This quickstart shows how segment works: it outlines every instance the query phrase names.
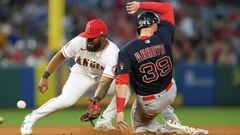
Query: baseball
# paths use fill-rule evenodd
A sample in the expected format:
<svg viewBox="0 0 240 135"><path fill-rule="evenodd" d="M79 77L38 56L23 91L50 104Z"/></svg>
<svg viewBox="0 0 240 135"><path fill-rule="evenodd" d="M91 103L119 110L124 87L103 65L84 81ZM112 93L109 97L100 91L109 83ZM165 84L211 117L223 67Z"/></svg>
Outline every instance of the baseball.
<svg viewBox="0 0 240 135"><path fill-rule="evenodd" d="M2 124L4 120L4 118L2 117L0 117L0 124Z"/></svg>
<svg viewBox="0 0 240 135"><path fill-rule="evenodd" d="M20 109L25 109L26 108L26 104L25 101L21 100L20 99L17 103L17 107Z"/></svg>

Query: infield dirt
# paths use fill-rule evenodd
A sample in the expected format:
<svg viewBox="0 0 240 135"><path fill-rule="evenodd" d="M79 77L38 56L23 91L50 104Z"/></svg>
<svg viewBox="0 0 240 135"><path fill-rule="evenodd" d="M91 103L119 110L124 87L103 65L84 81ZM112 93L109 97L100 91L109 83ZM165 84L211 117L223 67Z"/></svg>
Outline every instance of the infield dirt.
<svg viewBox="0 0 240 135"><path fill-rule="evenodd" d="M93 127L87 126L36 126L33 128L34 132L33 135L120 135L120 133L116 131L110 131L106 132L102 131L97 131L92 128ZM240 135L240 126L194 126L197 127L209 130L209 135ZM0 126L0 135L20 135L20 127L14 126ZM126 134L133 134L130 132Z"/></svg>

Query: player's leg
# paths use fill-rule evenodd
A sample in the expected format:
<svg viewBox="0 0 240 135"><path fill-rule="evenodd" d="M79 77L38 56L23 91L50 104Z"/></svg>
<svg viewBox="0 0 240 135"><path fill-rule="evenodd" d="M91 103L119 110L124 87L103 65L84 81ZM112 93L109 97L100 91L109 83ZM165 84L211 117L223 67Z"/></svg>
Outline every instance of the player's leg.
<svg viewBox="0 0 240 135"><path fill-rule="evenodd" d="M154 121L155 117L163 111L168 112L167 108L168 108L170 104L172 104L175 98L176 94L176 87L174 82L173 86L171 82L171 87L167 90L165 90L159 93L151 95L146 96L136 95L137 101L137 105L135 102L135 109L133 106L132 113L133 111L132 117L133 121L133 125L135 132L141 132L145 131L147 132L151 132L155 131L156 132L165 133L167 132L163 126L159 124Z"/></svg>
<svg viewBox="0 0 240 135"><path fill-rule="evenodd" d="M155 117L160 113L147 113L137 99L136 98L132 106L131 111L131 117L132 125L134 133L141 133L150 132L155 133L162 129L161 128L160 124L156 121L155 122Z"/></svg>
<svg viewBox="0 0 240 135"><path fill-rule="evenodd" d="M174 112L174 108L170 105L168 105L166 109L164 109L161 113L161 115L165 123L169 120L172 120L177 122L180 123L180 121L176 114ZM177 89L174 78L172 78L172 81L173 85L171 89L175 89L177 92Z"/></svg>
<svg viewBox="0 0 240 135"><path fill-rule="evenodd" d="M93 80L82 74L77 74L71 73L63 88L62 92L58 97L50 99L50 100L35 110L34 110L29 114L26 116L22 125L21 130L21 131L23 135L25 131L28 132L32 132L32 126L37 120L58 110L72 106L90 87L96 83L95 80Z"/></svg>
<svg viewBox="0 0 240 135"><path fill-rule="evenodd" d="M168 105L166 109L164 109L161 113L161 115L165 123L169 120L175 121L179 123L180 123L180 121L176 114L174 112L174 108L170 105Z"/></svg>
<svg viewBox="0 0 240 135"><path fill-rule="evenodd" d="M114 129L114 127L112 125L112 119L116 118L116 103L115 86L115 81L112 82L114 83L112 83L110 88L109 91L114 95L110 103L104 111L101 117L98 118L95 124L95 129L99 130L103 130ZM126 105L132 93L132 92L129 87L127 93L127 94L125 102L125 106Z"/></svg>
<svg viewBox="0 0 240 135"><path fill-rule="evenodd" d="M207 135L208 133L208 131L203 129L195 128L183 125L182 126L177 116L174 112L174 109L169 105L164 109L161 114L165 122L165 132L175 132L179 134L186 134L203 135ZM169 96L175 96L176 94L177 89L174 79L173 81L173 85L171 89L163 97L168 95Z"/></svg>

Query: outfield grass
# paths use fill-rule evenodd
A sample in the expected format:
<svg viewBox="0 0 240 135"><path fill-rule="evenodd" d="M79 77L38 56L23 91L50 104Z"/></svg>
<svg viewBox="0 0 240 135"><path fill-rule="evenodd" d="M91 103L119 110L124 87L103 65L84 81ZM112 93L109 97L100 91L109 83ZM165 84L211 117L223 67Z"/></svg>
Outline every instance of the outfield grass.
<svg viewBox="0 0 240 135"><path fill-rule="evenodd" d="M177 114L182 122L183 123L189 125L227 125L231 126L236 125L240 126L240 107L179 107L175 109L176 114ZM78 109L74 108L70 108L68 109L62 110L55 113L38 121L35 125L78 125L82 124L91 125L88 123L81 123L79 120L80 115L84 113L86 110L86 108L80 108ZM1 107L0 112L0 116L4 118L5 119L1 126L14 126L18 125L20 126L25 115L31 111L31 109L20 110L18 109L2 109ZM125 114L125 119L129 124L130 122L130 117L129 119L130 109L126 109ZM161 117L157 117L158 121L162 123Z"/></svg>

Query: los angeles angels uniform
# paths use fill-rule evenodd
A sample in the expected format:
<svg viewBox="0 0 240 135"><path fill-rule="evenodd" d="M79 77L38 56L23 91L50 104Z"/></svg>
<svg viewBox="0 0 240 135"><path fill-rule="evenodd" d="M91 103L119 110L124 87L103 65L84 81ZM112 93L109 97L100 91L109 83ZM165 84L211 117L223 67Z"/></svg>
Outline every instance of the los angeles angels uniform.
<svg viewBox="0 0 240 135"><path fill-rule="evenodd" d="M114 78L115 74L115 66L117 62L117 57L119 50L116 44L109 40L107 47L103 50L99 52L90 52L86 50L87 39L80 36L77 36L74 38L65 45L63 47L61 50L62 54L67 58L72 58L73 56L75 60L75 64L71 67L71 71L69 76L62 90L62 94L57 97L51 99L39 108L35 110L31 113L31 117L33 121L35 121L57 110L71 106L75 104L75 102L89 90L97 88L98 81L101 76L102 75ZM115 88L112 85L111 88Z"/></svg>

